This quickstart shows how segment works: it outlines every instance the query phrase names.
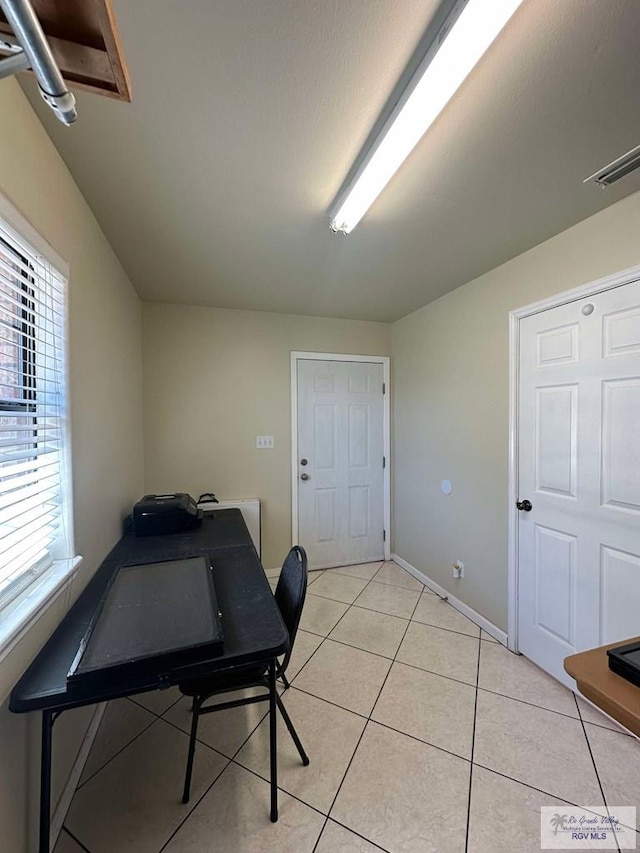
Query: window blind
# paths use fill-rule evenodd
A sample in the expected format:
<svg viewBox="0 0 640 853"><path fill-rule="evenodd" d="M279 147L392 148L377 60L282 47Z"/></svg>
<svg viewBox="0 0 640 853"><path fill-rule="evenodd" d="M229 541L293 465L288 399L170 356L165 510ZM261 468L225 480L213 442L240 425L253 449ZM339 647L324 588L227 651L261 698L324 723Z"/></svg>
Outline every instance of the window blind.
<svg viewBox="0 0 640 853"><path fill-rule="evenodd" d="M51 565L54 560L67 557L64 503L66 497L64 485L66 397L65 379L66 281L62 274L0 218L0 610Z"/></svg>

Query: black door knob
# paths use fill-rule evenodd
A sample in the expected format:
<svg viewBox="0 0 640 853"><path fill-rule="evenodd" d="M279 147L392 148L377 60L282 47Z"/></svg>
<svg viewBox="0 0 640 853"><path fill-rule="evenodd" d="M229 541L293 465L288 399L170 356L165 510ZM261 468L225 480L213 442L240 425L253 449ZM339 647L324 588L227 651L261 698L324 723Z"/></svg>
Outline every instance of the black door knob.
<svg viewBox="0 0 640 853"><path fill-rule="evenodd" d="M528 512L532 511L532 503L528 499L524 499L526 500L516 502L517 509L521 511Z"/></svg>

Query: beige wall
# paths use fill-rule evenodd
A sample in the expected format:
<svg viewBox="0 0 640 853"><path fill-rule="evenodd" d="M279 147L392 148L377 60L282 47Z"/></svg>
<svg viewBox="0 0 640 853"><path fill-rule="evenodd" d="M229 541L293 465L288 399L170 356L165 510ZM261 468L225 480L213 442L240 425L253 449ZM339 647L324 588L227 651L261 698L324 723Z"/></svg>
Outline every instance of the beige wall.
<svg viewBox="0 0 640 853"><path fill-rule="evenodd" d="M392 542L394 552L425 573L504 630L507 626L508 345L508 311L640 263L640 194L635 194L393 324L392 332L392 367L394 398L394 518ZM465 579L453 581L450 565L457 557L465 562ZM440 480L451 479L454 492L447 498L439 490Z"/></svg>
<svg viewBox="0 0 640 853"><path fill-rule="evenodd" d="M70 593L60 597L39 624L1 666L20 673L119 536L121 519L142 491L142 413L141 400L140 301L74 181L14 79L0 80L0 162L0 190L70 265L70 294L69 307L72 450L76 549L85 559ZM8 853L27 851L28 787L37 791L36 749L32 738L38 729L24 718L10 715L5 704L0 707L0 823L2 839L0 845ZM55 746L54 801L70 768L86 728L89 711L65 713L56 727ZM32 848L36 827L31 825ZM30 809L38 801L32 795Z"/></svg>
<svg viewBox="0 0 640 853"><path fill-rule="evenodd" d="M147 492L186 491L196 496L205 491L214 491L219 498L260 497L263 502L263 564L269 568L280 564L291 542L290 435L290 354L292 350L375 355L388 355L390 343L390 326L384 324L246 311L145 303L143 307L143 337L145 488ZM274 450L255 450L255 437L264 434L275 436Z"/></svg>

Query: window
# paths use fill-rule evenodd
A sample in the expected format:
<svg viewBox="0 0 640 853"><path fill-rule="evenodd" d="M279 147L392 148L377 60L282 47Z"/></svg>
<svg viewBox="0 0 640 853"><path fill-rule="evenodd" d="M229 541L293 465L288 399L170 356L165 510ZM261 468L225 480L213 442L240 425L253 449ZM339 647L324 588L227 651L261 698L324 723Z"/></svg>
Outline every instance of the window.
<svg viewBox="0 0 640 853"><path fill-rule="evenodd" d="M70 490L68 484L67 447L65 342L66 330L66 279L60 270L0 216L0 612L58 560L71 558Z"/></svg>

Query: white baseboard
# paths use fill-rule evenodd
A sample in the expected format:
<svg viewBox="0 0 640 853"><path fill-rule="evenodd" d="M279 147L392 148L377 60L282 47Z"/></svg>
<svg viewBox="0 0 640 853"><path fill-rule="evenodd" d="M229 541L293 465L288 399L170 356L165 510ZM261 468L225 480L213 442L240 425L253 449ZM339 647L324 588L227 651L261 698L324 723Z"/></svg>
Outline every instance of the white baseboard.
<svg viewBox="0 0 640 853"><path fill-rule="evenodd" d="M396 554L392 553L391 559L439 596L446 599L452 606L502 644L506 646L508 637L506 632L496 626L476 611L454 596L444 588Z"/></svg>
<svg viewBox="0 0 640 853"><path fill-rule="evenodd" d="M52 851L56 844L81 776L106 708L107 703L103 702L97 705L95 709L84 738L54 813L51 819L50 832L50 844Z"/></svg>

